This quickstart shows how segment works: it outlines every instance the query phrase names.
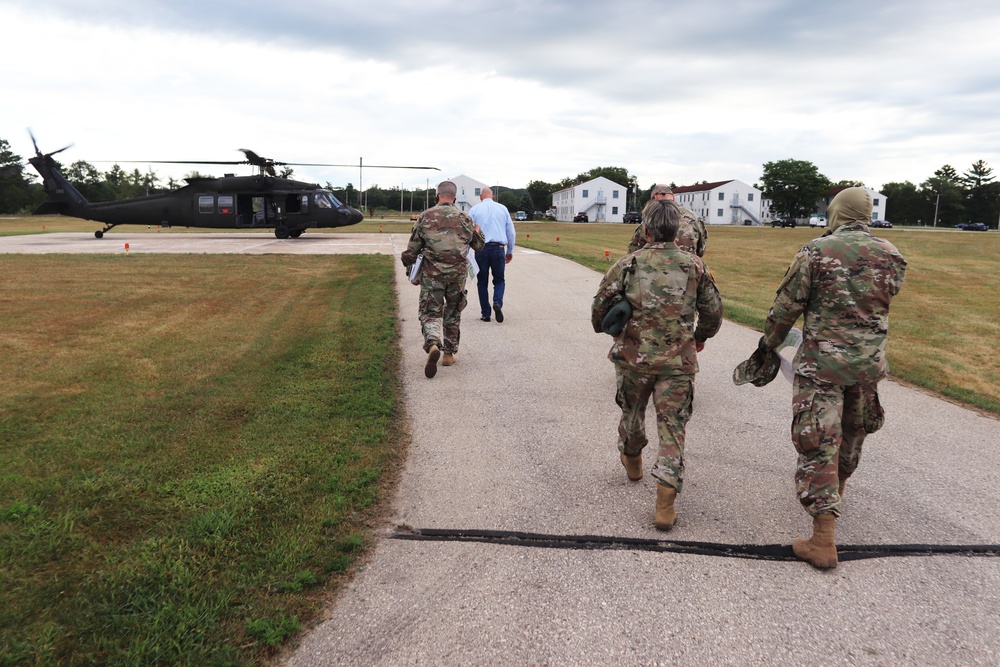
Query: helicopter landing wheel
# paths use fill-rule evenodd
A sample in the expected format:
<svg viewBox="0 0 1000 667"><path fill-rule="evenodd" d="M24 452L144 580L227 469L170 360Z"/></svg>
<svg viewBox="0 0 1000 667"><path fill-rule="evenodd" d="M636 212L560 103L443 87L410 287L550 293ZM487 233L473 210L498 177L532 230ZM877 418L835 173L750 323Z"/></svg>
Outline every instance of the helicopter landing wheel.
<svg viewBox="0 0 1000 667"><path fill-rule="evenodd" d="M298 238L303 234L304 230L300 229L294 229L289 232L291 237L294 238Z"/></svg>
<svg viewBox="0 0 1000 667"><path fill-rule="evenodd" d="M276 228L274 233L275 233L276 238L281 239L286 239L290 237L290 232L287 227L282 225Z"/></svg>
<svg viewBox="0 0 1000 667"><path fill-rule="evenodd" d="M104 232L100 230L96 231L95 232L95 238L99 239L103 238Z"/></svg>

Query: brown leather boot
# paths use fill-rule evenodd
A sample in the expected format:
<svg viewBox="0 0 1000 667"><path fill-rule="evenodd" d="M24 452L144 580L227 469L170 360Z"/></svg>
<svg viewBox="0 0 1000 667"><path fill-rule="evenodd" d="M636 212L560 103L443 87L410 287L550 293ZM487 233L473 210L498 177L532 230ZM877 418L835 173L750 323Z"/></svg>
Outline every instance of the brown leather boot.
<svg viewBox="0 0 1000 667"><path fill-rule="evenodd" d="M643 476L642 457L641 453L633 456L631 456L621 453L620 455L621 461L626 471L629 480L636 481L640 480Z"/></svg>
<svg viewBox="0 0 1000 667"><path fill-rule="evenodd" d="M675 488L657 483L657 489L656 506L654 524L657 530L670 531L675 524L677 519L677 515L674 509L674 503L677 493Z"/></svg>
<svg viewBox="0 0 1000 667"><path fill-rule="evenodd" d="M441 363L442 366L452 366L455 362L455 357L453 353L444 352Z"/></svg>
<svg viewBox="0 0 1000 667"><path fill-rule="evenodd" d="M437 363L441 355L440 348L436 345L432 345L429 350L427 360L425 364L425 376L428 378L432 378L436 375L437 369Z"/></svg>
<svg viewBox="0 0 1000 667"><path fill-rule="evenodd" d="M813 535L807 540L797 540L792 543L792 548L796 557L809 563L817 568L824 569L837 568L838 558L834 537L836 517L832 514L819 514L813 518Z"/></svg>
<svg viewBox="0 0 1000 667"><path fill-rule="evenodd" d="M844 495L847 479L848 478L844 478L839 480L838 493L842 501Z"/></svg>

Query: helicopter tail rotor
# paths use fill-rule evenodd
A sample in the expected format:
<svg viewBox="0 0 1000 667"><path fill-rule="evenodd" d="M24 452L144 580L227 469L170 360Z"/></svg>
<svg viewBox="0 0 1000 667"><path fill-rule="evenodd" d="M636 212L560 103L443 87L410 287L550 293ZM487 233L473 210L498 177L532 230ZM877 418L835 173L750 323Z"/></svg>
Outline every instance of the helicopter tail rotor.
<svg viewBox="0 0 1000 667"><path fill-rule="evenodd" d="M54 155L73 147L75 144L72 143L57 150L44 154L43 154L39 148L35 136L29 127L28 132L33 144L35 151L36 157L47 159Z"/></svg>

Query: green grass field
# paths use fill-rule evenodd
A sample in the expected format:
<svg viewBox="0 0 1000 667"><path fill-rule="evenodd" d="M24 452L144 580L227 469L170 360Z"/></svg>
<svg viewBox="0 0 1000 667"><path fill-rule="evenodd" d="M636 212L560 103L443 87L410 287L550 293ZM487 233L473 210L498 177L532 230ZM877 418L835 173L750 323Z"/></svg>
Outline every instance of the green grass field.
<svg viewBox="0 0 1000 667"><path fill-rule="evenodd" d="M0 255L0 545L0 664L261 664L288 638L317 619L324 603L363 553L407 442L398 374L398 326L391 257L349 256ZM1000 364L993 350L998 337L1000 234L898 229L884 231L910 261L906 283L893 305L889 353L893 376L1000 415ZM813 229L712 228L706 259L724 295L728 318L759 328L786 266L800 246L818 233ZM600 271L624 252L633 226L554 223L519 223L519 244L558 254ZM93 232L94 223L58 218L0 219L0 234L62 231ZM374 219L341 231L408 234L410 220Z"/></svg>
<svg viewBox="0 0 1000 667"><path fill-rule="evenodd" d="M0 580L0 664L245 664L265 661L288 636L315 620L328 596L361 555L406 443L397 383L399 354L392 260L383 256L156 256L0 255Z"/></svg>

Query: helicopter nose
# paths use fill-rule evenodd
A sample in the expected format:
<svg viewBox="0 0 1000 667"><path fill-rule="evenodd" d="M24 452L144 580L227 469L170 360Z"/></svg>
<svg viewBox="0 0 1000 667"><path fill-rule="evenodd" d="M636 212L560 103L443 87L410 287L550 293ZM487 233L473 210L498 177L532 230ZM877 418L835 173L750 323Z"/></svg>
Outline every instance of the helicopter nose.
<svg viewBox="0 0 1000 667"><path fill-rule="evenodd" d="M351 209L350 216L349 215L350 224L354 224L359 223L364 219L364 215L359 210L355 209Z"/></svg>

